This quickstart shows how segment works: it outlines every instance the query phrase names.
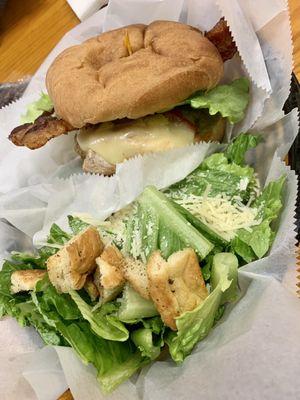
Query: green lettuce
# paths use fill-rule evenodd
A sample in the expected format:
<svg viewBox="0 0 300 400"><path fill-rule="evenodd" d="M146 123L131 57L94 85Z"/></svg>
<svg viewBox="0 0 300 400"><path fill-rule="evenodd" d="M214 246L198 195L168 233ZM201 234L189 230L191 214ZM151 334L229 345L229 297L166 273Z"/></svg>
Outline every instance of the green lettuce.
<svg viewBox="0 0 300 400"><path fill-rule="evenodd" d="M159 356L161 351L161 347L163 343L163 341L162 341L156 345L155 345L153 337L153 333L151 329L147 328L141 328L137 330L136 330L131 333L131 338L133 342L138 348L141 352L142 356L148 357L152 360L153 360Z"/></svg>
<svg viewBox="0 0 300 400"><path fill-rule="evenodd" d="M28 263L16 263L15 260L11 261L5 261L0 272L0 318L4 316L10 316L16 319L21 326L33 326L38 332L45 343L49 345L64 345L65 342L58 332L46 323L34 304L31 300L30 294L27 292L23 292L15 294L11 294L11 275L14 271L31 269L37 267L39 268L39 262L36 266L37 258L32 256L32 263L28 262L31 258L28 254L21 256L21 253L18 253L15 258L19 261L24 260Z"/></svg>
<svg viewBox="0 0 300 400"><path fill-rule="evenodd" d="M249 80L246 78L241 78L235 80L229 84L225 85L219 85L209 91L203 92L198 92L184 102L183 104L190 104L192 108L200 109L207 108L212 116L220 113L223 117L227 117L230 123L234 124L240 121L244 118L246 108L249 102L250 95L249 94Z"/></svg>
<svg viewBox="0 0 300 400"><path fill-rule="evenodd" d="M93 311L92 307L86 303L76 291L72 290L69 294L78 307L84 319L86 319L90 324L92 330L99 336L105 339L113 341L126 341L129 337L129 333L124 324L115 316L110 313L116 311L118 307L114 306L112 308L112 303L109 303L100 307Z"/></svg>
<svg viewBox="0 0 300 400"><path fill-rule="evenodd" d="M37 331L46 345L52 345L63 346L67 345L67 344L63 337L59 333L56 329L47 324L35 305L32 300L28 300L27 302L18 303L15 307L16 312L17 310L17 315L14 316L17 320L22 326L33 326Z"/></svg>
<svg viewBox="0 0 300 400"><path fill-rule="evenodd" d="M250 181L253 177L254 173L254 169L249 166L242 166L238 164L237 165L234 161L230 161L227 157L225 157L224 153L215 153L205 159L201 165L201 170L217 170L226 172L237 176L241 178L246 178Z"/></svg>
<svg viewBox="0 0 300 400"><path fill-rule="evenodd" d="M36 101L28 105L26 114L22 115L21 118L21 122L22 124L34 122L42 113L46 111L48 112L52 110L53 108L53 104L50 98L47 94L42 92L40 98Z"/></svg>
<svg viewBox="0 0 300 400"><path fill-rule="evenodd" d="M183 361L186 356L190 354L192 350L197 343L205 338L214 324L215 320L219 315L219 307L229 301L235 301L238 292L237 285L237 277L238 259L231 253L218 253L213 259L211 275L212 287L212 291L206 299L197 307L193 311L186 312L176 319L177 332L172 332L167 336L166 341L169 347L170 354L174 361L178 363Z"/></svg>
<svg viewBox="0 0 300 400"><path fill-rule="evenodd" d="M262 136L242 133L234 139L227 147L224 154L228 161L234 163L238 165L244 166L245 162L245 158L246 152L252 148L255 148L262 140Z"/></svg>
<svg viewBox="0 0 300 400"><path fill-rule="evenodd" d="M258 209L258 214L257 218L262 220L258 225L252 227L250 231L243 229L238 230L236 237L233 240L231 244L233 251L234 251L247 262L251 262L257 258L262 258L268 251L275 237L275 232L271 225L272 222L277 218L282 207L282 194L285 181L285 177L283 176L276 181L271 182L266 186L258 197L254 201L251 206Z"/></svg>
<svg viewBox="0 0 300 400"><path fill-rule="evenodd" d="M53 302L49 303L49 299L45 298L42 293L48 290L44 282L39 282L36 287L36 291L31 293L32 299L38 310L48 325L54 328L75 351L85 364L92 363L97 371L97 378L101 385L103 391L108 393L121 383L126 380L142 366L149 362L149 359L145 359L130 341L122 342L113 341L104 339L95 334L90 323L81 318L77 319L69 320L64 319L58 311ZM74 302L70 297L69 305Z"/></svg>
<svg viewBox="0 0 300 400"><path fill-rule="evenodd" d="M138 294L131 286L127 284L124 288L122 296L118 301L120 305L117 314L120 321L127 322L137 322L143 318L146 318L156 316L158 313L152 301L145 299Z"/></svg>
<svg viewBox="0 0 300 400"><path fill-rule="evenodd" d="M202 196L209 187L208 197L214 197L220 194L225 195L231 198L238 196L244 201L247 202L250 196L250 187L253 186L254 176L254 170L251 166L244 165L244 161L246 153L249 149L254 147L261 141L260 137L248 134L241 134L229 144L224 152L219 153L215 153L206 158L196 169L185 178L179 182L172 185L165 191L167 195L175 200L181 199L189 195Z"/></svg>
<svg viewBox="0 0 300 400"><path fill-rule="evenodd" d="M173 253L184 248L189 247L193 248L201 259L205 258L215 246L187 221L183 215L177 210L172 201L154 187L148 186L137 199L137 213L133 215L127 226L127 235L125 247L125 251L135 257L140 257L144 261L149 257L152 252L158 249L160 250L164 258L167 258Z"/></svg>
<svg viewBox="0 0 300 400"><path fill-rule="evenodd" d="M190 175L183 180L173 185L164 192L176 201L181 199L186 198L190 195L199 196L203 196L209 186L208 196L213 197L222 194L226 195L231 198L235 196L241 196L242 198L246 196L246 190L241 190L241 177L236 175L235 173L228 172L216 169L204 170L200 166L190 174Z"/></svg>
<svg viewBox="0 0 300 400"><path fill-rule="evenodd" d="M10 256L11 260L12 260L18 263L21 263L28 266L29 270L31 268L46 269L45 259L38 252L37 254L25 253L13 251Z"/></svg>
<svg viewBox="0 0 300 400"><path fill-rule="evenodd" d="M89 224L81 220L80 218L69 215L68 218L68 222L71 229L74 235L76 235L80 233L83 230L90 226Z"/></svg>
<svg viewBox="0 0 300 400"><path fill-rule="evenodd" d="M52 225L50 229L50 233L47 239L47 242L50 244L58 244L63 245L68 241L71 239L71 235L61 229L58 225L54 223Z"/></svg>

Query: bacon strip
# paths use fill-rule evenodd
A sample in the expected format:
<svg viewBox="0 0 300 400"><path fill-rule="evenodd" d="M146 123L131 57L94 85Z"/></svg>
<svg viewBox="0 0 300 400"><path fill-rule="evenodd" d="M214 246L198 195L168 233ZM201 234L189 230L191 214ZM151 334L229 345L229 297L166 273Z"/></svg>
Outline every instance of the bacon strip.
<svg viewBox="0 0 300 400"><path fill-rule="evenodd" d="M232 58L237 50L236 44L233 40L231 33L227 24L223 17L221 18L217 24L209 31L204 34L217 48L224 62Z"/></svg>
<svg viewBox="0 0 300 400"><path fill-rule="evenodd" d="M18 146L25 146L32 150L39 148L43 146L51 139L59 136L75 129L75 128L65 121L53 116L49 115L49 113L45 113L39 117L32 123L28 123L21 125L17 127L11 132L8 139Z"/></svg>

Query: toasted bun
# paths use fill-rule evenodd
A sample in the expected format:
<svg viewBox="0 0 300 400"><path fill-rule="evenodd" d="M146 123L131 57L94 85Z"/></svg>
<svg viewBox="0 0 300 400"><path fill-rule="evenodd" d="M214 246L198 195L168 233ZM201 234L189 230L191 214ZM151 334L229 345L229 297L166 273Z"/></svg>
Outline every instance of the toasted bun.
<svg viewBox="0 0 300 400"><path fill-rule="evenodd" d="M132 25L104 33L86 41L82 44L67 49L56 58L48 70L46 81L48 92L53 102L57 115L75 127L79 128L89 123L94 124L126 117L134 119L170 108L182 101L198 90L210 89L218 83L223 74L223 62L217 48L195 28L178 22L162 21L156 21L148 25Z"/></svg>

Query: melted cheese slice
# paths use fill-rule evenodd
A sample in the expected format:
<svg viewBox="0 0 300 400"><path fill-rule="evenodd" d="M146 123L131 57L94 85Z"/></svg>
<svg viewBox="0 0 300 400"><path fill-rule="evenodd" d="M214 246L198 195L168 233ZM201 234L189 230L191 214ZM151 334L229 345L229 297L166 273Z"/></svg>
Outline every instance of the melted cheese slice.
<svg viewBox="0 0 300 400"><path fill-rule="evenodd" d="M194 137L194 131L185 123L171 121L162 115L156 115L130 121L115 123L104 123L96 127L82 128L77 137L78 144L85 153L90 149L97 153L106 161L112 164L119 163L138 154L143 154L151 152L157 152L185 146L193 143Z"/></svg>

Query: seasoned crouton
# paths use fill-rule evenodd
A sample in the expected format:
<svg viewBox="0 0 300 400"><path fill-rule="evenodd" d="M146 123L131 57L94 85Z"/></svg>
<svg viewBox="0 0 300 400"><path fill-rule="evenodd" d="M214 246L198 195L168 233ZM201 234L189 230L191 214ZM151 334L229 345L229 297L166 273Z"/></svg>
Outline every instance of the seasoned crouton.
<svg viewBox="0 0 300 400"><path fill-rule="evenodd" d="M204 301L208 294L195 251L189 248L173 253L166 262L162 257L159 251L154 252L149 258L147 266L147 273L149 281L149 290L151 297L165 324L173 330L177 330L175 318L187 311L191 311Z"/></svg>
<svg viewBox="0 0 300 400"><path fill-rule="evenodd" d="M142 262L126 256L126 262L124 265L124 274L125 278L131 285L142 297L146 299L150 299L148 284L147 269L147 265Z"/></svg>
<svg viewBox="0 0 300 400"><path fill-rule="evenodd" d="M36 283L40 280L45 276L46 272L45 270L41 270L35 269L33 270L22 270L14 271L11 276L11 293L15 294L16 293L23 291L27 291L32 290L35 288Z"/></svg>
<svg viewBox="0 0 300 400"><path fill-rule="evenodd" d="M93 277L94 276L91 275L87 276L84 286L84 288L90 297L92 301L95 301L99 296L99 292L94 282Z"/></svg>
<svg viewBox="0 0 300 400"><path fill-rule="evenodd" d="M73 238L61 249L47 260L47 267L49 279L59 292L67 292L72 289L77 290L81 289L85 283L87 275L92 273L96 266L96 258L102 253L104 245L96 228L92 227L88 227Z"/></svg>
<svg viewBox="0 0 300 400"><path fill-rule="evenodd" d="M97 266L94 275L94 282L100 294L102 302L106 302L111 300L117 296L123 288L125 281L123 273L123 267L125 260L120 251L116 247L112 245L107 245L99 258L96 259Z"/></svg>

